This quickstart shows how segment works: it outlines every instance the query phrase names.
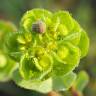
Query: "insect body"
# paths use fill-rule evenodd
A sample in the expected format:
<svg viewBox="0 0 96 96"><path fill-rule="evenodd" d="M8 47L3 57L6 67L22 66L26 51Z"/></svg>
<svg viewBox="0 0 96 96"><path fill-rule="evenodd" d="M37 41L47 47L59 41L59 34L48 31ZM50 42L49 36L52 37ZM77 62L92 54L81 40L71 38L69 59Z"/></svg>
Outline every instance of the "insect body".
<svg viewBox="0 0 96 96"><path fill-rule="evenodd" d="M46 30L46 26L44 22L40 20L38 21L34 23L33 23L32 27L32 31L35 32L40 33L44 33Z"/></svg>

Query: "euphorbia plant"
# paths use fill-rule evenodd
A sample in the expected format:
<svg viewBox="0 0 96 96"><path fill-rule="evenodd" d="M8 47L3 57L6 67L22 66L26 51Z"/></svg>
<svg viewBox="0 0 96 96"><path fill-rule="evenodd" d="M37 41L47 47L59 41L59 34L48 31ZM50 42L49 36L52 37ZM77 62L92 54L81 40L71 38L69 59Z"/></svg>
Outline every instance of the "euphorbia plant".
<svg viewBox="0 0 96 96"><path fill-rule="evenodd" d="M54 91L62 91L69 89L72 85L75 79L76 79L76 75L73 71L78 65L80 61L81 58L85 57L88 51L89 44L89 40L87 35L83 28L77 23L67 11L60 11L53 13L50 12L44 9L32 9L34 10L27 11L22 18L20 23L20 27L17 32L12 32L7 35L5 40L7 41L3 44L5 44L6 50L10 58L14 60L16 63L17 61L19 66L18 66L16 70L14 71L12 79L16 82L16 84L27 89L34 90L44 93L47 93L53 90Z"/></svg>

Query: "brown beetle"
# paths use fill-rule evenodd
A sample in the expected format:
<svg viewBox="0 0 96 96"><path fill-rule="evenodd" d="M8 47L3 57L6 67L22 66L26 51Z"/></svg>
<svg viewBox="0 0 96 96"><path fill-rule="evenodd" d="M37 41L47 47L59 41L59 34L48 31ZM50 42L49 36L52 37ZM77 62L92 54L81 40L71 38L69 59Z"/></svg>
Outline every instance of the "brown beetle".
<svg viewBox="0 0 96 96"><path fill-rule="evenodd" d="M38 21L32 24L32 31L35 32L40 33L44 33L46 30L46 25L43 21L39 20Z"/></svg>

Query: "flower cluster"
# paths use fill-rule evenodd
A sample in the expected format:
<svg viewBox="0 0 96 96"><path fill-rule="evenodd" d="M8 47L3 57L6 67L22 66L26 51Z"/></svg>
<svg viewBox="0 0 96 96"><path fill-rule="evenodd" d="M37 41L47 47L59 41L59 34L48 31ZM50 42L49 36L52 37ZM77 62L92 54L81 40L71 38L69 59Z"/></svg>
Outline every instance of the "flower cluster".
<svg viewBox="0 0 96 96"><path fill-rule="evenodd" d="M23 17L20 24L20 28L19 32L14 33L8 36L9 39L6 45L8 46L8 50L10 50L10 55L18 61L20 61L20 65L19 68L21 76L25 79L41 79L44 77L48 77L50 73L50 75L64 75L72 71L78 64L80 60L80 58L84 57L86 55L89 44L88 43L88 38L85 31L81 28L79 24L74 20L68 12L64 11L60 11L53 14L50 12L46 10L42 9L34 9L30 11L28 11L26 12Z"/></svg>
<svg viewBox="0 0 96 96"><path fill-rule="evenodd" d="M40 81L48 80L48 78L52 77L52 82L60 79L62 78L59 76L66 76L62 79L67 78L66 81L69 78L71 78L69 72L74 78L72 71L78 66L80 59L87 55L89 44L89 40L87 35L85 31L81 27L72 17L67 11L60 11L53 13L50 12L44 9L32 9L34 10L27 11L22 18L20 23L20 27L18 31L13 33L8 34L6 37L6 41L5 45L9 56L19 63L18 72L16 73L21 73L16 77L20 77L19 79L20 81L19 82L15 80L17 83L19 85L25 88L37 90L41 91L40 90L43 88L38 88L38 82ZM33 85L31 86L29 83L28 87L25 82L30 83L30 81ZM44 82L42 86L42 83L41 86L45 87L46 83ZM56 77L60 77L59 79L56 79L56 78L53 80L53 77ZM48 82L46 81L47 83L50 82L50 79ZM23 83L22 80L25 80ZM36 80L38 81L36 84ZM49 84L51 87L51 83ZM48 88L47 93L49 90ZM55 86L57 84L56 82ZM35 84L34 82L35 80Z"/></svg>

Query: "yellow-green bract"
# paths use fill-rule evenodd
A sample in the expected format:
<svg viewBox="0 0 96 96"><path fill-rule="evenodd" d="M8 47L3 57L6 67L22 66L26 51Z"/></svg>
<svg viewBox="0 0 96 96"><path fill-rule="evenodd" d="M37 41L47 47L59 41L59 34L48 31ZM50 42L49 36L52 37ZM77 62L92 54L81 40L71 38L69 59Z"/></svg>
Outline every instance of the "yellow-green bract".
<svg viewBox="0 0 96 96"><path fill-rule="evenodd" d="M9 46L9 50L13 48L15 49L12 51L13 54L17 52L17 54L11 56L17 61L19 61L19 72L20 73L16 72L20 75L16 75L19 79L20 77L19 82L17 78L14 79L18 85L19 85L25 88L32 89L42 92L43 88L43 87L39 89L38 90L37 85L46 87L45 86L44 84L47 84L43 81L49 80L50 85L51 87L50 88L47 86L49 88L46 92L50 91L51 89L54 90L60 89L60 90L65 88L66 90L70 86L72 82L69 84L69 86L63 88L60 86L57 88L56 85L54 89L53 84L52 86L54 80L58 83L59 79L52 79L56 77L60 78L61 81L64 82L63 79L64 79L71 74L73 77L72 81L73 81L75 77L76 76L71 73L78 65L81 58L82 58L87 55L89 44L89 40L87 35L83 28L73 19L69 12L65 11L60 11L53 13L48 11L44 9L32 9L34 10L27 11L22 18L21 22L20 23L20 29L17 33L10 36L9 35L9 40L8 42ZM32 82L32 86L26 83L26 85L23 84L25 82L30 82L28 81ZM50 84L50 77L52 82ZM22 80L26 80L23 83L22 82ZM66 84L68 83L66 79ZM39 82L39 85L37 83L35 82ZM42 85L41 82L44 82ZM19 57L19 58L16 57L20 56ZM9 43L12 42L14 43ZM61 79L62 76L62 81ZM16 46L15 44L16 42Z"/></svg>
<svg viewBox="0 0 96 96"><path fill-rule="evenodd" d="M14 27L14 23L13 25L12 23L8 21L0 20L0 81L3 81L1 82L9 80L11 76L13 71L15 68L15 62L11 59L9 57L6 51L5 44L6 39L6 35L13 32L17 30L15 26Z"/></svg>

